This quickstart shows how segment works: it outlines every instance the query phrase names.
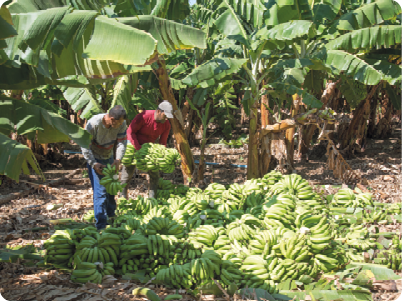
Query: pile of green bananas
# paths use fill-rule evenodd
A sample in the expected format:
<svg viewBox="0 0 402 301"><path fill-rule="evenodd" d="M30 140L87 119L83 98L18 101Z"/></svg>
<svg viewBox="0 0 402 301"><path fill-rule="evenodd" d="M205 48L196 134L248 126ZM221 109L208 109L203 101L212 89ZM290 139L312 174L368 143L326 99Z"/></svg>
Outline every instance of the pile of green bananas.
<svg viewBox="0 0 402 301"><path fill-rule="evenodd" d="M100 233L93 227L58 232L44 244L48 250L47 261L56 265L61 263L67 267L79 257L93 270L93 264L100 262L105 266L111 266L118 275L133 274L140 270L145 270L147 276L156 278L158 284L165 284L177 289L182 288L194 289L213 278L225 287L235 283L240 288L261 288L273 293L277 292L276 285L288 279L299 280L306 275L316 278L322 273L330 273L345 268L350 261L365 262L363 251L377 248L378 242L368 230L366 223L376 222L383 217L377 217L375 212L366 212L381 207L379 203L373 203L371 195L345 189L339 191L329 204L330 196L325 198L298 175L280 175L273 172L264 179L253 179L242 185L235 183L229 186L213 183L204 190L197 188L187 188L179 193L173 184L166 180L160 181L159 186L171 194L168 198L158 199L138 197L134 200L120 199L114 224ZM383 263L392 268L399 268L401 260L397 253L401 250L401 240L394 236L391 249L384 251L384 258L373 256L374 263ZM345 204L349 205L349 199L358 201L355 208L345 208ZM93 271L88 273L93 281L99 281L99 276ZM84 273L74 272L74 278L85 278ZM97 266L98 273L112 273Z"/></svg>
<svg viewBox="0 0 402 301"><path fill-rule="evenodd" d="M334 196L332 201L334 205L338 206L349 207L364 207L368 206L373 207L372 194L368 193L363 193L359 188L355 188L355 190L359 193L355 194L353 190L349 188L343 188L345 189L340 189Z"/></svg>
<svg viewBox="0 0 402 301"><path fill-rule="evenodd" d="M119 191L122 191L123 189L127 184L128 183L122 184L120 183L118 174L118 170L117 170L115 165L111 166L110 164L107 164L107 167L102 170L102 171L105 176L100 180L100 184L104 186L105 187L108 194L113 195L117 195Z"/></svg>
<svg viewBox="0 0 402 301"><path fill-rule="evenodd" d="M176 167L176 163L180 163L181 159L177 149L167 148L165 146L158 144L150 143L146 143L142 145L140 150L134 153L134 158L136 161L137 169L145 171L161 171L165 173L172 173Z"/></svg>
<svg viewBox="0 0 402 301"><path fill-rule="evenodd" d="M76 263L75 268L71 275L71 281L84 284L89 282L98 284L102 283L103 276L108 275L114 275L115 271L113 267L113 263L103 264L99 262L94 263L86 262L82 261L79 256L75 258Z"/></svg>

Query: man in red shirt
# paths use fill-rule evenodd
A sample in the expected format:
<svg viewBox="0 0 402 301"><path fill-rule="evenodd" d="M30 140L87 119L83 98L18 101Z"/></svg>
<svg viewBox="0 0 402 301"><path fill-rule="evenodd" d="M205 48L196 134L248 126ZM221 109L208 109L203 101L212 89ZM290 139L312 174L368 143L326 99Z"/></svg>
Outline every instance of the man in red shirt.
<svg viewBox="0 0 402 301"><path fill-rule="evenodd" d="M167 140L171 127L170 123L166 118L173 118L173 107L166 99L159 105L157 110L146 110L136 116L128 127L127 134L127 142L132 144L137 151L141 149L141 146L145 143L155 143L159 137L159 144L166 146ZM156 198L159 179L159 172L148 171L150 178L149 193L149 197ZM129 183L133 176L135 171L135 166L133 165L127 166L123 165L121 176L121 184ZM121 197L128 198L128 184L121 193Z"/></svg>

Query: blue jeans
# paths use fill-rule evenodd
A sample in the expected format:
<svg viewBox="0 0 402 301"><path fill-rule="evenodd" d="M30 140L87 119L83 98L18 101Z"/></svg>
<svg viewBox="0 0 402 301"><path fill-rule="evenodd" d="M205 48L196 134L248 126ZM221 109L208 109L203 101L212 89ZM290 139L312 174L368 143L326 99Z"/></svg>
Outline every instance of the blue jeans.
<svg viewBox="0 0 402 301"><path fill-rule="evenodd" d="M96 222L96 228L99 230L105 228L107 224L107 218L115 216L116 205L115 196L111 195L106 192L106 188L99 183L104 176L97 174L95 170L87 163L88 172L93 192L94 213ZM109 159L101 160L96 158L96 162L104 165L111 164L114 162L113 156Z"/></svg>

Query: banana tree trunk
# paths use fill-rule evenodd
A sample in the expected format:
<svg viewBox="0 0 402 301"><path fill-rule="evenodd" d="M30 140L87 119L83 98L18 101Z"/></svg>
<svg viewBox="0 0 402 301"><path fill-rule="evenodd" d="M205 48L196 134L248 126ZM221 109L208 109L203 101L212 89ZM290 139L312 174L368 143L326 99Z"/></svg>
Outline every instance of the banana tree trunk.
<svg viewBox="0 0 402 301"><path fill-rule="evenodd" d="M254 102L250 109L249 128L249 137L248 154L247 175L247 179L259 178L258 145L257 120L258 112L257 107L258 101L254 101Z"/></svg>
<svg viewBox="0 0 402 301"><path fill-rule="evenodd" d="M268 135L261 135L260 144L261 146L259 156L259 177L263 177L269 170L271 160L270 141ZM266 94L261 96L261 126L264 128L270 124L269 117L269 112L267 108L269 106L268 95ZM266 91L263 87L262 92ZM264 81L262 85L265 85Z"/></svg>
<svg viewBox="0 0 402 301"><path fill-rule="evenodd" d="M375 85L377 86L373 86L370 92L367 96L366 99L362 100L358 106L355 110L353 114L353 118L349 126L345 131L345 132L340 135L341 139L340 140L341 143L340 148L343 150L347 149L352 150L352 146L356 141L356 136L357 132L365 133L365 128L367 125L367 121L370 108L370 100L373 96L379 85ZM365 139L362 137L362 141Z"/></svg>
<svg viewBox="0 0 402 301"><path fill-rule="evenodd" d="M295 127L294 127L287 129L285 133L285 140L287 151L287 162L291 165L287 167L289 171L295 170L294 169L294 143ZM299 112L299 104L301 100L300 95L296 94L292 96L292 110L291 117L294 118Z"/></svg>
<svg viewBox="0 0 402 301"><path fill-rule="evenodd" d="M372 98L370 102L370 112L369 123L367 133L367 137L372 138L374 137L376 123L377 115L376 113L377 109L378 101L378 97L374 97L376 98Z"/></svg>
<svg viewBox="0 0 402 301"><path fill-rule="evenodd" d="M169 120L172 126L173 133L175 138L178 150L181 156L182 162L182 170L184 178L184 182L187 183L187 178L191 178L194 170L194 160L189 143L184 132L182 115L180 110L178 109L177 104L173 91L171 87L170 82L166 68L165 60L160 56L157 62L158 67L155 71L159 81L159 88L164 100L168 100L172 104L175 116L175 117Z"/></svg>

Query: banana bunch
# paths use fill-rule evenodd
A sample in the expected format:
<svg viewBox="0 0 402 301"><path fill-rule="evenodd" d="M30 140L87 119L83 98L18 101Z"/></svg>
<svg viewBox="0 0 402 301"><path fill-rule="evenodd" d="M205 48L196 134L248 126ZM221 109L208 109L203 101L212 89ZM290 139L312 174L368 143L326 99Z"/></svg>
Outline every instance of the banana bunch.
<svg viewBox="0 0 402 301"><path fill-rule="evenodd" d="M272 186L270 191L268 194L269 196L276 195L283 193L288 193L296 196L300 200L310 200L314 195L312 188L306 180L299 175L295 174L289 175L284 175L277 183Z"/></svg>
<svg viewBox="0 0 402 301"><path fill-rule="evenodd" d="M347 239L345 243L350 246L356 249L364 251L375 247L376 245L375 240L373 237L372 241L365 239Z"/></svg>
<svg viewBox="0 0 402 301"><path fill-rule="evenodd" d="M243 192L244 196L246 196L252 193L263 193L265 185L264 184L261 180L262 179L252 179L245 181L245 182L243 186Z"/></svg>
<svg viewBox="0 0 402 301"><path fill-rule="evenodd" d="M333 270L338 267L339 264L337 259L335 258L333 258L323 254L315 254L314 257L314 261L321 270L325 272L329 272Z"/></svg>
<svg viewBox="0 0 402 301"><path fill-rule="evenodd" d="M174 191L175 195L180 196L185 196L187 193L189 189L189 187L183 184L177 184L175 188L174 187Z"/></svg>
<svg viewBox="0 0 402 301"><path fill-rule="evenodd" d="M361 205L364 205L361 207L367 206L371 206L371 208L374 204L373 203L373 195L370 193L363 193L360 189L356 187L355 190L359 193L356 195L356 199L360 201Z"/></svg>
<svg viewBox="0 0 402 301"><path fill-rule="evenodd" d="M160 200L166 200L170 198L172 191L170 190L166 190L158 189L157 192L156 198Z"/></svg>
<svg viewBox="0 0 402 301"><path fill-rule="evenodd" d="M215 200L221 198L223 193L226 189L224 185L216 183L211 183L205 189L205 193L207 193L209 195L210 199Z"/></svg>
<svg viewBox="0 0 402 301"><path fill-rule="evenodd" d="M236 207L232 210L241 209L244 203L244 201L246 197L243 193L244 186L237 183L232 183L228 188L222 195L222 199L234 201L234 203L239 205Z"/></svg>
<svg viewBox="0 0 402 301"><path fill-rule="evenodd" d="M141 221L139 216L135 214L125 214L116 217L113 224L114 227L121 227L127 230L131 233L134 230L138 230L142 225Z"/></svg>
<svg viewBox="0 0 402 301"><path fill-rule="evenodd" d="M351 261L356 262L364 262L364 256L362 254L358 254L353 251L355 250L349 249L348 249L345 254L346 258Z"/></svg>
<svg viewBox="0 0 402 301"><path fill-rule="evenodd" d="M54 265L57 267L66 267L70 266L72 262L75 249L75 245L74 241L76 238L72 230L56 230L54 234L42 244L47 252L44 258L45 263L49 263Z"/></svg>
<svg viewBox="0 0 402 301"><path fill-rule="evenodd" d="M308 238L308 244L311 249L312 253L319 253L322 251L331 247L331 242L334 238L332 230L328 220L326 216L322 216L318 215L312 217L320 218L319 222L315 226L309 227L311 224L307 223L308 218L304 220L306 220L306 227L310 229L310 234Z"/></svg>
<svg viewBox="0 0 402 301"><path fill-rule="evenodd" d="M189 242L192 243L201 243L209 247L213 246L215 241L218 239L219 235L224 233L225 232L224 228L216 228L210 225L202 225L189 233Z"/></svg>
<svg viewBox="0 0 402 301"><path fill-rule="evenodd" d="M233 283L238 284L238 288L241 284L241 281L246 278L245 277L244 273L232 262L229 260L223 260L221 265L220 276L220 282L224 284L225 285L229 285Z"/></svg>
<svg viewBox="0 0 402 301"><path fill-rule="evenodd" d="M76 247L77 251L74 256L76 258L78 255L82 261L91 263L100 262L106 263L111 262L116 266L118 265L119 247L121 243L120 237L113 233L102 233L98 240L92 237L88 236L84 237Z"/></svg>
<svg viewBox="0 0 402 301"><path fill-rule="evenodd" d="M184 234L184 229L182 225L177 223L175 220L171 220L168 218L157 217L153 217L153 218L149 220L148 224L145 225L145 234L151 235L159 233L160 234L170 235L174 235L178 237L182 237Z"/></svg>
<svg viewBox="0 0 402 301"><path fill-rule="evenodd" d="M270 261L266 260L263 256L257 255L250 255L245 258L240 269L246 274L246 278L247 282L245 284L246 286L252 284L250 283L259 282L262 284L264 280L270 280L270 275L269 271L272 271L274 267L274 263L270 259Z"/></svg>
<svg viewBox="0 0 402 301"><path fill-rule="evenodd" d="M191 264L187 263L182 265L176 264L171 265L167 268L159 270L156 276L156 280L167 284L173 287L178 288L182 288L189 289L195 284L195 280L191 274Z"/></svg>
<svg viewBox="0 0 402 301"><path fill-rule="evenodd" d="M91 283L100 284L102 281L103 277L102 273L98 268L98 264L91 263L83 261L76 265L76 269L72 272L71 277L71 281L84 284L89 282Z"/></svg>
<svg viewBox="0 0 402 301"><path fill-rule="evenodd" d="M392 238L392 249L396 249L397 251L401 251L402 249L402 241L399 237L398 235L394 235Z"/></svg>
<svg viewBox="0 0 402 301"><path fill-rule="evenodd" d="M259 232L255 235L253 240L250 240L250 253L253 255L260 255L264 257L270 255L273 247L273 246L277 244L278 242L278 238L274 232L270 230L264 230Z"/></svg>
<svg viewBox="0 0 402 301"><path fill-rule="evenodd" d="M145 198L139 195L136 199L131 199L127 200L123 199L120 199L118 206L119 211L129 211L127 210L133 211L137 214L140 215L144 215L148 213L153 208L157 207L158 203L156 199L152 198Z"/></svg>
<svg viewBox="0 0 402 301"><path fill-rule="evenodd" d="M155 292L148 288L144 288L140 287L139 288L135 288L132 292L133 295L138 296L138 295L145 296L150 300L153 301L161 301L161 300Z"/></svg>
<svg viewBox="0 0 402 301"><path fill-rule="evenodd" d="M352 201L356 200L356 197L353 191L354 190L352 190L348 188L343 188L345 189L339 189L337 193L333 196L332 203L334 206L338 206L351 207L354 202ZM360 207L360 201L356 201L355 203L357 206L355 207Z"/></svg>
<svg viewBox="0 0 402 301"><path fill-rule="evenodd" d="M251 194L247 195L246 200L245 198L245 203L244 205L245 209L249 209L248 208L252 209L258 206L261 206L267 200L264 198L264 194L253 191Z"/></svg>
<svg viewBox="0 0 402 301"><path fill-rule="evenodd" d="M161 171L165 173L172 173L174 170L177 162L181 160L178 151L174 149L169 149L160 144L146 143L142 145L140 150L134 153L134 157L136 161L137 167L139 170L150 171Z"/></svg>
<svg viewBox="0 0 402 301"><path fill-rule="evenodd" d="M361 224L359 225L351 225L348 232L345 237L346 240L359 239L364 239L366 238L368 234L368 230Z"/></svg>
<svg viewBox="0 0 402 301"><path fill-rule="evenodd" d="M296 218L294 213L295 205L295 201L291 195L287 194L281 194L276 198L277 202L268 208L265 204L263 207L265 214L264 224L268 227L272 227L277 228L275 227L282 226L291 229L296 228L294 223Z"/></svg>
<svg viewBox="0 0 402 301"><path fill-rule="evenodd" d="M131 236L128 239L124 240L120 248L121 253L120 254L120 259L119 264L120 266L126 262L127 260L132 259L137 256L139 255L148 254L152 254L149 252L148 245L148 240L145 236L136 234Z"/></svg>
<svg viewBox="0 0 402 301"><path fill-rule="evenodd" d="M83 238L86 236L89 236L93 238L98 239L100 235L97 229L93 226L88 226L82 229L77 229L73 230L75 237L75 244L77 245L81 240Z"/></svg>
<svg viewBox="0 0 402 301"><path fill-rule="evenodd" d="M264 190L266 190L270 187L276 183L282 178L282 174L278 171L275 171L273 170L263 176L262 181L265 184ZM265 188L266 186L268 188L266 189Z"/></svg>
<svg viewBox="0 0 402 301"><path fill-rule="evenodd" d="M215 278L215 275L220 275L220 265L216 265L207 255L203 257L191 260L190 267L190 274L196 282L197 283L201 283L212 278ZM221 259L218 256L219 260Z"/></svg>
<svg viewBox="0 0 402 301"><path fill-rule="evenodd" d="M91 222L90 223L95 221L94 210L90 210L88 211L83 215L82 219L87 222Z"/></svg>
<svg viewBox="0 0 402 301"><path fill-rule="evenodd" d="M279 248L281 251L282 256L286 259L291 259L297 262L308 262L313 254L310 252L310 248L307 244L307 237L303 234L296 234L292 238L285 240L284 238L279 244Z"/></svg>
<svg viewBox="0 0 402 301"><path fill-rule="evenodd" d="M400 271L402 267L402 254L394 249L392 250L388 250L377 254L377 259L376 257L375 263L377 263L385 265L389 268L395 271Z"/></svg>
<svg viewBox="0 0 402 301"><path fill-rule="evenodd" d="M364 224L365 223L372 223L376 222L379 224L387 224L388 222L388 218L389 214L388 214L387 210L375 210L377 211L373 211L370 213L363 211L363 215L362 215Z"/></svg>
<svg viewBox="0 0 402 301"><path fill-rule="evenodd" d="M297 262L292 259L286 259L282 260L277 257L275 257L272 261L269 267L270 271L270 278L276 282L281 282L287 280L285 279L290 279L294 280L298 279L301 275L308 275L312 277L318 272L318 268L312 268L310 264L305 262Z"/></svg>
<svg viewBox="0 0 402 301"><path fill-rule="evenodd" d="M242 222L233 222L227 226L227 234L230 240L231 241L238 240L242 241L246 241L252 239L256 235L257 231L252 227Z"/></svg>
<svg viewBox="0 0 402 301"><path fill-rule="evenodd" d="M229 244L231 243L229 237L225 234L220 234L216 240L215 241L213 247L214 251L222 257L230 250L232 249L231 245Z"/></svg>
<svg viewBox="0 0 402 301"><path fill-rule="evenodd" d="M123 158L121 162L125 165L127 166L132 165L136 165L136 158L135 160L134 155L136 151L136 150L132 144L128 142L127 143L126 150Z"/></svg>
<svg viewBox="0 0 402 301"><path fill-rule="evenodd" d="M101 240L107 233L111 233L116 235L120 237L121 240L128 239L131 235L131 231L128 230L123 227L112 227L108 226L102 231L102 235L100 237ZM106 235L105 237L107 237Z"/></svg>
<svg viewBox="0 0 402 301"><path fill-rule="evenodd" d="M112 166L109 164L107 164L107 167L102 170L102 171L105 176L100 180L100 184L102 185L106 188L106 192L111 195L117 195L119 191L122 191L123 189L127 184L128 183L122 184L120 184L118 173L118 170L116 170L116 166Z"/></svg>

